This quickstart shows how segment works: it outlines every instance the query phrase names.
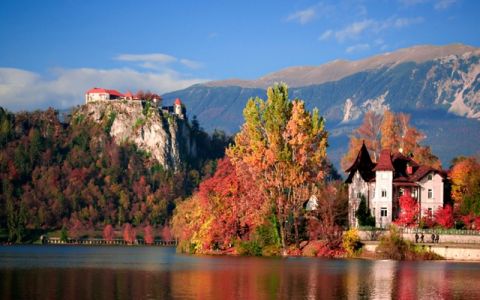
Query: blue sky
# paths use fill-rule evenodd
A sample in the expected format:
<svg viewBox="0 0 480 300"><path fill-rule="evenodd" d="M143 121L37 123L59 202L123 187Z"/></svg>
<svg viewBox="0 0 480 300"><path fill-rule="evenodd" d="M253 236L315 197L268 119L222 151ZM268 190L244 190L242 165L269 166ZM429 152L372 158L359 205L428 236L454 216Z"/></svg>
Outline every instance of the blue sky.
<svg viewBox="0 0 480 300"><path fill-rule="evenodd" d="M359 0L321 1L133 1L70 0L58 1L0 1L0 105L12 110L53 107L63 108L82 103L84 91L93 86L113 88L123 91L141 89L164 93L204 81L231 78L253 79L288 66L303 65L318 65L336 59L354 60L412 45L461 43L480 47L480 1L454 0L421 0L363 1Z"/></svg>

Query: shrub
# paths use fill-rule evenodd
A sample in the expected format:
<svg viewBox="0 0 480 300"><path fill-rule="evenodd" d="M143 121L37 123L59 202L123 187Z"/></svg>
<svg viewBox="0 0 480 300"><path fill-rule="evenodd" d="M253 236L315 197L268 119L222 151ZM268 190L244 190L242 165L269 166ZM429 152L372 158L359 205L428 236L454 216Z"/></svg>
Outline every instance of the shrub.
<svg viewBox="0 0 480 300"><path fill-rule="evenodd" d="M436 254L425 249L415 245L409 241L404 240L399 233L397 228L391 225L389 235L384 236L380 241L380 243L377 249L377 253L380 257L388 259L399 260L426 260L441 259L442 257Z"/></svg>
<svg viewBox="0 0 480 300"><path fill-rule="evenodd" d="M345 232L343 236L342 244L343 248L346 252L347 256L350 257L356 256L361 249L362 245L363 245L360 240L360 238L358 234L358 230L356 228L352 228Z"/></svg>

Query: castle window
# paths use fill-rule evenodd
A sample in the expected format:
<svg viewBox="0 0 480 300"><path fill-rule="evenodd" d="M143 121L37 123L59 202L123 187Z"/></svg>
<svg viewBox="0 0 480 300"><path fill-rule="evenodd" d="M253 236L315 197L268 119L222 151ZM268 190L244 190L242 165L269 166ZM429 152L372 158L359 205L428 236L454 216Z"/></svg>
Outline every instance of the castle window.
<svg viewBox="0 0 480 300"><path fill-rule="evenodd" d="M381 210L381 217L387 217L387 208L386 207L382 207Z"/></svg>
<svg viewBox="0 0 480 300"><path fill-rule="evenodd" d="M382 189L381 193L381 197L386 198L387 197L387 193L386 189Z"/></svg>
<svg viewBox="0 0 480 300"><path fill-rule="evenodd" d="M432 189L428 189L428 199L432 199L433 197L433 190Z"/></svg>

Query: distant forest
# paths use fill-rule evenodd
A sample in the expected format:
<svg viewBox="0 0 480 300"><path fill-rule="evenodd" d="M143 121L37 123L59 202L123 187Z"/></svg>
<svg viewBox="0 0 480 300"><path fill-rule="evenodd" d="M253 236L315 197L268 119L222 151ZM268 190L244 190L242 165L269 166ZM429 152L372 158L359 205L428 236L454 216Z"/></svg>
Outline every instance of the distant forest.
<svg viewBox="0 0 480 300"><path fill-rule="evenodd" d="M202 179L210 177L216 169L216 160L224 156L225 147L231 142L231 138L218 131L210 135L203 130L195 119L188 123L199 150L196 158L185 161L181 170L175 172L165 169L146 152L129 143L117 144L105 129L99 124L90 121L72 118L72 122L64 123L60 122L58 112L52 109L43 111L12 113L0 108L0 232L4 232L3 240L18 242L29 240L32 232L41 233L62 228L80 230L101 230L109 224L116 228L128 223L134 226L143 226L150 225L159 227L167 224L177 201L188 196L195 190Z"/></svg>

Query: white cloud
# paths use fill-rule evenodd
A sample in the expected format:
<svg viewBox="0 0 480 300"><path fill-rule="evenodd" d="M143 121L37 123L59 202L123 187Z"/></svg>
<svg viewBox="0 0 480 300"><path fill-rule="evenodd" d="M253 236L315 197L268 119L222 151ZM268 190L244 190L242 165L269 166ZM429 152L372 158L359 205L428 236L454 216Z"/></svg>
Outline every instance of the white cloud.
<svg viewBox="0 0 480 300"><path fill-rule="evenodd" d="M198 69L204 65L200 62L184 58L179 59L179 58L167 54L159 53L152 53L148 54L121 54L113 58L116 60L126 62L132 62L141 67L147 69L155 70L168 71L168 66L169 66L175 63L178 63L186 67L193 69Z"/></svg>
<svg viewBox="0 0 480 300"><path fill-rule="evenodd" d="M319 40L325 40L329 39L332 35L333 34L333 30L329 30L331 29L324 31L320 37L319 36Z"/></svg>
<svg viewBox="0 0 480 300"><path fill-rule="evenodd" d="M173 56L161 53L152 53L150 54L121 54L115 57L115 59L120 61L137 62L138 62L161 63L166 64L173 62L174 62L178 59L174 57Z"/></svg>
<svg viewBox="0 0 480 300"><path fill-rule="evenodd" d="M350 24L344 28L335 32L335 37L338 41L342 42L347 39L354 39L365 31L377 26L379 24L375 21L370 19L368 19Z"/></svg>
<svg viewBox="0 0 480 300"><path fill-rule="evenodd" d="M370 45L366 43L361 43L363 44L358 44L348 47L345 51L350 54L353 53L358 52L365 51L370 49Z"/></svg>
<svg viewBox="0 0 480 300"><path fill-rule="evenodd" d="M123 91L130 90L134 91L142 89L147 90L161 94L172 91L185 88L208 80L200 78L188 78L177 72L170 70L161 73L145 72L140 72L129 68L107 69L80 68L76 69L57 69L46 75L42 75L25 70L10 68L0 68L0 106L13 110L29 110L46 108L50 106L57 108L65 108L84 103L84 92L93 87L104 87Z"/></svg>
<svg viewBox="0 0 480 300"><path fill-rule="evenodd" d="M197 69L202 67L203 65L202 63L195 61L187 59L180 59L179 62L183 65L191 69Z"/></svg>
<svg viewBox="0 0 480 300"><path fill-rule="evenodd" d="M393 28L398 29L404 28L415 24L419 24L425 20L421 17L409 18L393 17L385 20L381 20L367 19L349 24L343 28L335 31L331 30L326 31L318 38L321 40L325 40L333 36L338 42L343 42L347 40L353 40L358 38L366 33L372 33L377 34L382 31Z"/></svg>
<svg viewBox="0 0 480 300"><path fill-rule="evenodd" d="M434 8L437 10L444 10L446 9L457 2L457 0L440 0L435 3Z"/></svg>
<svg viewBox="0 0 480 300"><path fill-rule="evenodd" d="M305 24L311 21L315 18L316 12L314 8L312 8L314 7L310 8L293 13L287 17L287 21L293 21L298 22L301 24Z"/></svg>
<svg viewBox="0 0 480 300"><path fill-rule="evenodd" d="M396 18L392 19L391 23L393 24L393 27L398 28L407 27L416 24L422 23L425 20L421 17L418 17L414 18Z"/></svg>

